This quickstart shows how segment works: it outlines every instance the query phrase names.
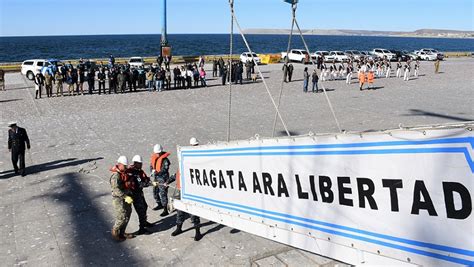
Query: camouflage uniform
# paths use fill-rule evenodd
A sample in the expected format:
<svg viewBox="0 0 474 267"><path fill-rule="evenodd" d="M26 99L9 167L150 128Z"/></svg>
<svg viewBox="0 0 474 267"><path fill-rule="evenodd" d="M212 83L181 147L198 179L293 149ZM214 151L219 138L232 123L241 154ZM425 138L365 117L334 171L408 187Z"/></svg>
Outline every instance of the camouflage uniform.
<svg viewBox="0 0 474 267"><path fill-rule="evenodd" d="M168 187L164 186L165 183L168 182L169 178L169 170L170 162L168 158L164 158L162 162L161 169L162 170L156 170L156 172L154 175L154 180L159 183L159 187L154 187L153 194L154 192L154 200L155 198L157 204L159 205L161 204L165 208L167 207L168 201Z"/></svg>
<svg viewBox="0 0 474 267"><path fill-rule="evenodd" d="M144 197L143 188L150 186L151 182L142 169L138 169L130 166L128 173L131 177L135 183L135 190L132 191L133 205L138 216L140 228L144 228L147 223L147 212L148 206Z"/></svg>
<svg viewBox="0 0 474 267"><path fill-rule="evenodd" d="M182 225L187 216L189 216L189 214L183 211L179 210L177 210L176 224L178 225ZM199 226L200 222L200 217L193 215L191 215L191 221L195 227Z"/></svg>
<svg viewBox="0 0 474 267"><path fill-rule="evenodd" d="M125 188L125 184L121 177L124 174L120 172L117 168L113 168L112 171L113 173L110 178L111 187L112 189L113 205L115 212L115 222L112 230L117 230L122 236L125 232L125 230L129 221L132 209L131 205L125 202L125 197L132 195L130 191Z"/></svg>

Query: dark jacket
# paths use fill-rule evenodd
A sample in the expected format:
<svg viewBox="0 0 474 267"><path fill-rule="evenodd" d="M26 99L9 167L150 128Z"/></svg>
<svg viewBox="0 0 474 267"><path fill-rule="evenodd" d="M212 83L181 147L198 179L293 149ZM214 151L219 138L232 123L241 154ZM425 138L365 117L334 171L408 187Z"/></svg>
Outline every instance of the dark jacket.
<svg viewBox="0 0 474 267"><path fill-rule="evenodd" d="M9 129L8 134L9 134L8 141L8 149L11 149L17 151L25 151L25 148L30 148L30 142L27 133L25 129L17 126L17 130L16 133L13 129Z"/></svg>

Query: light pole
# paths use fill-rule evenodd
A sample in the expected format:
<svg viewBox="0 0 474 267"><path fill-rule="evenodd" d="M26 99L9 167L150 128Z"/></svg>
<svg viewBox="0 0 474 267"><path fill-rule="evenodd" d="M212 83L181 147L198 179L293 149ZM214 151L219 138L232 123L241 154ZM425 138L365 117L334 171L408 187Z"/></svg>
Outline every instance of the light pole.
<svg viewBox="0 0 474 267"><path fill-rule="evenodd" d="M161 0L162 2L162 20L161 39L161 44L160 42L161 50L161 56L163 57L167 56L171 57L171 47L169 46L167 34L167 0Z"/></svg>

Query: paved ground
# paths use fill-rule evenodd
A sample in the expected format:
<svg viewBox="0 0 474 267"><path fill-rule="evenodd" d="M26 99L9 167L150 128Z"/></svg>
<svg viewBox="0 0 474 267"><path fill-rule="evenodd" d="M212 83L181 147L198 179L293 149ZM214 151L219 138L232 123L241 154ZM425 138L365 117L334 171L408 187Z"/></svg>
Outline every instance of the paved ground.
<svg viewBox="0 0 474 267"><path fill-rule="evenodd" d="M0 92L0 128L4 132L0 136L0 215L0 261L2 266L115 265L179 265L258 265L323 266L343 265L338 262L203 220L205 237L199 242L192 241L193 231L189 231L175 238L170 237L175 221L175 213L162 220L157 212L149 211L149 220L157 223L152 234L119 244L110 240L110 229L113 222L108 169L121 153L130 157L139 153L147 159L154 143L162 143L170 152L175 152L175 145L185 145L191 136L196 136L204 143L226 139L228 94L226 87L218 86L219 81L211 79L209 88L194 90L181 90L158 93L143 92L123 95L81 96L34 100L32 84L18 74L7 74L7 92ZM420 78L405 82L396 78L376 80L377 90L360 92L355 84L348 86L342 82L329 82L325 84L343 129L353 131L393 128L399 125L414 125L474 120L473 100L474 96L474 59L450 59L442 63L441 74L433 75L433 63L422 63ZM282 101L282 114L293 134L332 132L337 131L323 94L302 94L302 66L295 63L295 82L286 85ZM256 134L270 136L275 112L261 83L234 86L232 110L232 139L248 139ZM7 144L7 121L16 120L28 130L33 146L27 158L29 176L23 178L12 176ZM262 68L274 95L278 93L281 80L281 65L269 65ZM138 229L135 212L128 228L131 232ZM155 204L148 190L145 195L150 206ZM172 156L173 168L177 168L175 155Z"/></svg>

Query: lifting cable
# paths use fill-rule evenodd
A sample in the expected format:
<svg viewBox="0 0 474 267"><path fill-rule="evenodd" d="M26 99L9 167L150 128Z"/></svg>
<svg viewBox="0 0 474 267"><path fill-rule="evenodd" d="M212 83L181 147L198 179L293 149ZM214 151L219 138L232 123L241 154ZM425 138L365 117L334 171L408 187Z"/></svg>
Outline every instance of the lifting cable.
<svg viewBox="0 0 474 267"><path fill-rule="evenodd" d="M292 20L290 33L289 37L287 50L286 55L285 63L286 65L289 61L289 56L293 34L296 18L296 4L292 4L292 13L293 15ZM284 76L281 83L280 94L279 92L278 102L278 106L277 104L278 109L280 108L282 95L284 87L285 80ZM274 122L273 124L272 137L274 137L277 120L277 113L275 113Z"/></svg>
<svg viewBox="0 0 474 267"><path fill-rule="evenodd" d="M234 11L234 0L229 0L231 12L232 19L231 24L231 30L233 30L233 26L234 22L237 27L242 38L249 52L263 83L272 103L276 111L276 113L280 120L288 136L290 136L288 129L285 122L282 117L278 107L269 89L265 79L263 75L259 66L255 60L253 51L252 51L240 25ZM228 121L230 126L231 112L230 111L231 107L231 103L229 101L229 106ZM230 127L229 125L228 132L228 141L230 138ZM232 40L230 48L232 54ZM231 90L229 90L230 98L231 96ZM233 32L231 32L231 41L232 37ZM231 80L230 84L233 82ZM228 87L231 89L231 86ZM232 65L232 61L231 63L230 65Z"/></svg>
<svg viewBox="0 0 474 267"><path fill-rule="evenodd" d="M341 128L340 124L338 120L331 102L327 94L327 92L325 88L323 83L321 83L322 88L327 101L332 114L337 126L339 131L342 132L343 132ZM314 68L316 69L316 65L311 56L311 54L307 44L304 38L303 34L295 17L294 19L296 26L298 30L303 43L307 52L309 56L309 58ZM295 7L293 7L294 13L296 9L296 4L291 4Z"/></svg>
<svg viewBox="0 0 474 267"><path fill-rule="evenodd" d="M229 0L230 9L231 13L230 36L230 41L229 64L229 68L226 79L229 78L229 88L228 117L227 138L227 142L231 141L230 140L231 134L231 120L232 98L232 76L231 78L232 72L232 62L233 44L234 22L234 0Z"/></svg>

